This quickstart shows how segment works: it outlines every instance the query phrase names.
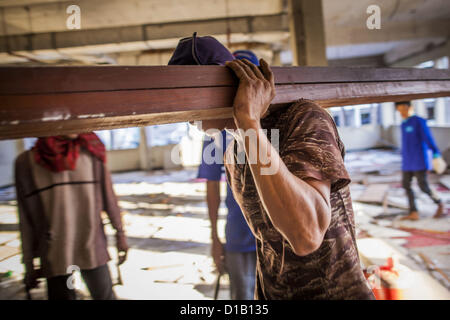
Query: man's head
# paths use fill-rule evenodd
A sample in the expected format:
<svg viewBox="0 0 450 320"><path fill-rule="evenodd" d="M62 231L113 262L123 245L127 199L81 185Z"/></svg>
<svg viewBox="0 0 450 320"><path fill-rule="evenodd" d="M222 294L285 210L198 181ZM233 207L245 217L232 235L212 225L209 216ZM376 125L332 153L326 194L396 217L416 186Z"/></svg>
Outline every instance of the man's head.
<svg viewBox="0 0 450 320"><path fill-rule="evenodd" d="M168 64L171 65L225 65L226 61L231 61L235 59L231 52L221 44L218 40L211 36L197 37L196 31L192 37L183 38L179 42ZM233 119L219 119L215 120L206 120L202 121L202 127L201 129L205 131L212 128L215 128L220 130L231 127L234 123Z"/></svg>
<svg viewBox="0 0 450 320"><path fill-rule="evenodd" d="M397 102L395 103L397 111L400 113L402 118L405 119L411 116L413 112L413 109L410 101L400 101L402 102Z"/></svg>
<svg viewBox="0 0 450 320"><path fill-rule="evenodd" d="M179 42L168 64L169 65L225 65L226 62L234 60L234 56L216 39L210 36L197 37L196 31L192 37L183 38Z"/></svg>
<svg viewBox="0 0 450 320"><path fill-rule="evenodd" d="M233 51L233 55L236 59L243 60L241 59L246 59L253 63L254 65L259 66L259 62L258 58L252 51L248 50L238 50L234 52Z"/></svg>

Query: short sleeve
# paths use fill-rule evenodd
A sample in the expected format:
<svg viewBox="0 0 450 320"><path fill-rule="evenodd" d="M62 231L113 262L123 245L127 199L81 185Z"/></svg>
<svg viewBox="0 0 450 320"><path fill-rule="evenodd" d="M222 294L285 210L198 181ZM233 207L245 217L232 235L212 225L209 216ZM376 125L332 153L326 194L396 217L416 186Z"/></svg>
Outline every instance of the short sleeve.
<svg viewBox="0 0 450 320"><path fill-rule="evenodd" d="M339 138L335 125L330 115L322 108L310 102L292 106L289 111L290 113L287 135L280 154L289 171L301 179L313 178L317 180L326 181L330 181L332 192L339 190L349 184L351 180L345 167L343 157L344 149L342 143Z"/></svg>
<svg viewBox="0 0 450 320"><path fill-rule="evenodd" d="M203 144L201 160L201 163L198 169L198 178L206 179L212 181L220 181L221 179L224 166L223 163L223 147L216 144L212 138L204 139ZM215 161L216 158L222 161ZM215 156L217 152L217 157Z"/></svg>

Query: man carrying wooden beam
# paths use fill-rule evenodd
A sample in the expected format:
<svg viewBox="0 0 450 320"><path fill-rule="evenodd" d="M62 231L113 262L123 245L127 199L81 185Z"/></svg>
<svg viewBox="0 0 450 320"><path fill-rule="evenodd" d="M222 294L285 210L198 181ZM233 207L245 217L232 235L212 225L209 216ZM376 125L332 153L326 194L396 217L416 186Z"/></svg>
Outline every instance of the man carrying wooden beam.
<svg viewBox="0 0 450 320"><path fill-rule="evenodd" d="M354 218L348 185L351 181L343 162L344 148L332 119L327 112L313 102L301 99L287 107L268 112L269 106L275 95L274 75L266 61L262 60L259 68L247 60L236 60L226 63L234 72L240 81L233 105L233 120L202 121L202 130L219 129L225 128L236 137L227 148L225 162L227 177L234 195L257 241L257 280L255 292L255 299L374 299L373 294L362 272L356 246ZM174 55L198 55L192 38L184 38L178 45ZM201 53L206 56L213 56L215 52ZM204 49L215 51L213 47ZM262 130L267 129L267 136Z"/></svg>

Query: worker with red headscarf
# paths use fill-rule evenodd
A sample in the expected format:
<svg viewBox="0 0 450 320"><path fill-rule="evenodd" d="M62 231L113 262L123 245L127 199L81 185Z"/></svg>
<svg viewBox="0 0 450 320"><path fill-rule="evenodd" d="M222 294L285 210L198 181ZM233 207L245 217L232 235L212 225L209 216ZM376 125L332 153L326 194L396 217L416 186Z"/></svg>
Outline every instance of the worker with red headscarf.
<svg viewBox="0 0 450 320"><path fill-rule="evenodd" d="M106 300L115 299L111 278L107 263L110 259L107 249L107 241L101 216L102 211L106 212L116 232L116 241L119 254L119 265L125 261L128 248L117 201L112 185L110 174L105 166L106 158L105 146L94 132L86 134L48 137L38 139L34 147L18 156L15 163L15 177L23 258L25 269L24 283L28 289L37 287L39 277L46 277L48 299L77 299L71 276L73 271L80 271L93 299ZM40 268L35 264L36 258L40 258Z"/></svg>

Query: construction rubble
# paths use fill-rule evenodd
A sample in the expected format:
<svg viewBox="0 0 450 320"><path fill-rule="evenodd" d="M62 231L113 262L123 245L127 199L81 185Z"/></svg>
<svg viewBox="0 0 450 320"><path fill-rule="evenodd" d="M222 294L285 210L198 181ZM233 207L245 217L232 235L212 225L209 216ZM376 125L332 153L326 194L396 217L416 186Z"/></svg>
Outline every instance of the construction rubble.
<svg viewBox="0 0 450 320"><path fill-rule="evenodd" d="M109 264L118 299L213 299L217 283L217 275L210 253L210 226L205 199L205 182L196 178L197 168L181 170L119 173L113 174L114 187L121 207L130 248L127 262L118 269L116 265L117 257L114 244L113 230L108 224L106 229L109 239L109 249L112 259ZM437 206L413 184L421 219L417 221L401 221L401 217L407 214L407 199L401 185L401 156L397 151L377 149L357 152L349 152L346 156L346 166L352 178L351 190L356 221L358 246L362 262L368 273L381 266L383 282L395 282L396 290L400 291L399 299L450 299L450 175L430 175L430 183L446 204L447 215L439 219L431 218ZM0 190L0 299L26 299L25 292L22 282L23 270L14 187ZM228 280L225 275L220 281L219 299L229 299ZM223 240L226 209L223 201L219 213L219 235ZM41 282L39 288L31 291L32 299L46 299L45 282ZM79 281L78 295L80 299L88 299L89 295L83 283ZM392 268L385 265L394 262L395 279L388 280ZM225 196L226 182L221 183L223 197Z"/></svg>

